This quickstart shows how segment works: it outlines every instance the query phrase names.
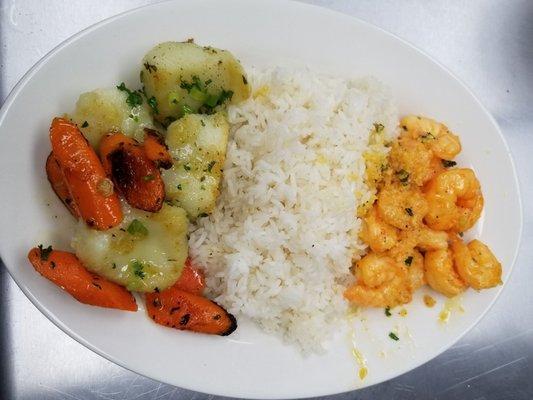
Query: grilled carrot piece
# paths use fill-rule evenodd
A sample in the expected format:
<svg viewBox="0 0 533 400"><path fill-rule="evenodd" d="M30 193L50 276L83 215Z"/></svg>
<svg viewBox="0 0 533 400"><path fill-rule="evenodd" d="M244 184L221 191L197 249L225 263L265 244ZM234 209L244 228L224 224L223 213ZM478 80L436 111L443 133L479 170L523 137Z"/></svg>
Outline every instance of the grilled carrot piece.
<svg viewBox="0 0 533 400"><path fill-rule="evenodd" d="M122 221L123 217L119 199L115 193L104 190L108 181L102 165L96 154L75 124L63 118L54 118L50 130L50 137L54 156L64 176L66 184L79 210L79 213L88 225L100 230L108 229L117 225Z"/></svg>
<svg viewBox="0 0 533 400"><path fill-rule="evenodd" d="M116 284L86 270L79 260L74 254L62 251L54 250L51 247L45 248L40 247L31 249L28 255L29 260L36 270L43 276L59 286L79 301L83 303L101 307L112 308L129 311L137 311L137 305L135 299L132 294L123 287Z"/></svg>
<svg viewBox="0 0 533 400"><path fill-rule="evenodd" d="M204 297L189 293L180 289L175 285L159 293L150 293L146 295L146 306L148 314L156 323L169 327L181 330L189 330L209 334L214 334L224 336L231 334L237 327L236 318L214 302Z"/></svg>
<svg viewBox="0 0 533 400"><path fill-rule="evenodd" d="M65 180L64 174L60 167L58 162L52 151L46 161L46 173L53 190L66 207L75 218L79 218L80 216L79 210L77 205L74 201Z"/></svg>
<svg viewBox="0 0 533 400"><path fill-rule="evenodd" d="M165 197L164 184L160 172L153 161L148 158L140 145L134 140L120 133L116 133L107 136L102 139L100 143L100 154L105 171L112 179L116 187L123 195L128 203L133 207L147 211L156 212L161 209Z"/></svg>
<svg viewBox="0 0 533 400"><path fill-rule="evenodd" d="M165 143L163 139L156 130L145 128L144 130L145 134L143 146L146 154L149 159L153 161L159 168L168 169L172 168L172 158Z"/></svg>
<svg viewBox="0 0 533 400"><path fill-rule="evenodd" d="M205 287L205 278L203 272L192 265L190 258L187 258L183 269L180 277L177 281L174 286L179 289L192 294L201 296L203 291Z"/></svg>

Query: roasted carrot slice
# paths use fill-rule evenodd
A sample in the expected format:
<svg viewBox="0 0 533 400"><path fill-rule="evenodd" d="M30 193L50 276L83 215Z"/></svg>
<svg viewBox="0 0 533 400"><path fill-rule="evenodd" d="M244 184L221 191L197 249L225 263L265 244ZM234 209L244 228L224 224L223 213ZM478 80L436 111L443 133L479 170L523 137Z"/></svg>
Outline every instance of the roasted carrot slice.
<svg viewBox="0 0 533 400"><path fill-rule="evenodd" d="M146 304L148 315L157 323L165 326L183 330L189 330L202 333L213 334L224 336L231 334L237 327L236 318L214 302L204 297L189 293L180 289L175 285L159 293L150 293L146 295Z"/></svg>
<svg viewBox="0 0 533 400"><path fill-rule="evenodd" d="M50 136L53 153L64 176L67 187L79 209L79 213L88 225L100 230L108 229L115 226L121 222L123 218L120 202L116 194L108 190L110 185L102 165L96 154L75 124L63 118L54 118L50 130Z"/></svg>
<svg viewBox="0 0 533 400"><path fill-rule="evenodd" d="M77 205L74 201L69 189L66 183L64 175L52 151L46 161L46 173L53 190L66 207L75 218L79 218L80 216L79 210Z"/></svg>
<svg viewBox="0 0 533 400"><path fill-rule="evenodd" d="M205 287L205 278L203 272L192 265L190 258L187 258L185 265L183 269L180 277L175 284L174 287L189 293L201 296L203 291Z"/></svg>
<svg viewBox="0 0 533 400"><path fill-rule="evenodd" d="M105 171L112 179L116 187L123 195L128 203L133 207L147 211L156 212L161 209L165 196L164 184L159 170L153 161L147 157L142 147L134 140L120 133L116 133L107 136L102 139L100 143L100 154Z"/></svg>
<svg viewBox="0 0 533 400"><path fill-rule="evenodd" d="M40 274L70 294L79 301L83 303L101 307L112 308L129 311L137 311L137 305L135 299L132 294L123 287L116 284L86 270L80 261L74 254L62 251L54 250L50 247L46 248L39 247L30 250L28 257L31 263Z"/></svg>
<svg viewBox="0 0 533 400"><path fill-rule="evenodd" d="M145 128L144 130L145 134L143 146L146 154L149 159L153 161L159 168L168 169L172 168L172 158L165 143L163 138L160 136L156 130Z"/></svg>

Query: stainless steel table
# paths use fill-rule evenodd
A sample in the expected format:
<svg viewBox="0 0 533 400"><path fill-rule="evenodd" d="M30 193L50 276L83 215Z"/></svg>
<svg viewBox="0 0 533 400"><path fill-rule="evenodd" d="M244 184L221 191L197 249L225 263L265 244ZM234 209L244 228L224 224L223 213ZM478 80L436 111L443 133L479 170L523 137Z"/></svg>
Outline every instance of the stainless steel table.
<svg viewBox="0 0 533 400"><path fill-rule="evenodd" d="M454 347L427 364L397 379L356 392L339 395L335 399L525 399L533 399L533 297L530 285L533 281L533 247L528 245L533 238L533 167L533 0L403 0L314 0L309 2L359 17L395 33L413 43L443 63L468 84L497 119L511 147L519 175L525 209L525 227L521 252L514 272L499 300L483 321ZM105 360L74 341L48 321L24 296L4 269L0 267L0 355L0 398L35 399L204 399L213 397L161 384L128 371ZM27 69L60 42L85 27L125 10L153 2L149 0L58 0L50 1L28 0L0 0L0 97L2 101Z"/></svg>

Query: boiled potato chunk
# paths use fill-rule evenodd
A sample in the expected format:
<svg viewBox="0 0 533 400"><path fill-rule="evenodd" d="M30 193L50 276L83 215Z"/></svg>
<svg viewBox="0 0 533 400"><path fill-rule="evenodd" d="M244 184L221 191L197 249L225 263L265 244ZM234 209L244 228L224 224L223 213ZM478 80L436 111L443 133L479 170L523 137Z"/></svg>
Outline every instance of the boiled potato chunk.
<svg viewBox="0 0 533 400"><path fill-rule="evenodd" d="M188 241L187 237L188 221L185 211L181 208L165 204L159 213L150 213L131 208L123 201L124 220L119 226L105 231L99 231L89 228L84 223L80 223L71 244L77 256L87 269L112 281L124 286L129 290L143 292L151 292L157 289L162 290L172 285L179 278L188 254Z"/></svg>
<svg viewBox="0 0 533 400"><path fill-rule="evenodd" d="M213 210L219 193L219 185L222 174L222 168L224 164L229 131L229 125L225 115L221 112L211 115L189 114L168 126L166 142L174 161L173 168L162 172L167 199L177 204L185 209L191 219L207 215Z"/></svg>
<svg viewBox="0 0 533 400"><path fill-rule="evenodd" d="M114 88L107 89L97 89L93 91L81 94L77 102L75 111L71 116L72 120L76 123L89 142L94 148L98 147L101 138L106 134L110 132L121 132L139 141L143 140L144 134L143 130L145 127L153 128L153 121L146 100L138 93L143 104L132 106L128 103L128 92Z"/></svg>
<svg viewBox="0 0 533 400"><path fill-rule="evenodd" d="M156 98L158 112L153 116L166 126L188 112L204 112L209 113L228 100L232 103L237 103L249 97L251 90L244 70L239 62L230 52L210 47L202 47L190 42L166 42L157 45L145 55L142 61L141 80L144 85L147 98Z"/></svg>

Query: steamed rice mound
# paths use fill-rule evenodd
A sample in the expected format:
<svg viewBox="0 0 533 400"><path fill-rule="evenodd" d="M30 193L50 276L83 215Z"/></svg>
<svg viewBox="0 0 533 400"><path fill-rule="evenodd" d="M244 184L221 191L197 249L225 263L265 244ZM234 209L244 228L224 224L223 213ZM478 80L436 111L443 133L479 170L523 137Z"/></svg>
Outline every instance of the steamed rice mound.
<svg viewBox="0 0 533 400"><path fill-rule="evenodd" d="M398 119L397 111L386 88L374 79L343 79L319 75L309 71L270 70L256 71L250 69L250 79L255 92L250 99L228 109L231 128L220 198L212 215L201 219L192 229L189 242L191 255L197 264L205 266L209 295L231 312L254 319L265 331L281 335L286 342L297 344L304 352L319 352L333 335L341 329L346 317L347 304L343 297L344 288L354 279L349 270L353 262L364 253L366 247L358 237L361 221L357 216L357 207L372 198L374 191L365 185L365 154L371 151L381 156L389 151L383 144L394 137ZM369 137L376 123L384 125L382 144L369 146Z"/></svg>

